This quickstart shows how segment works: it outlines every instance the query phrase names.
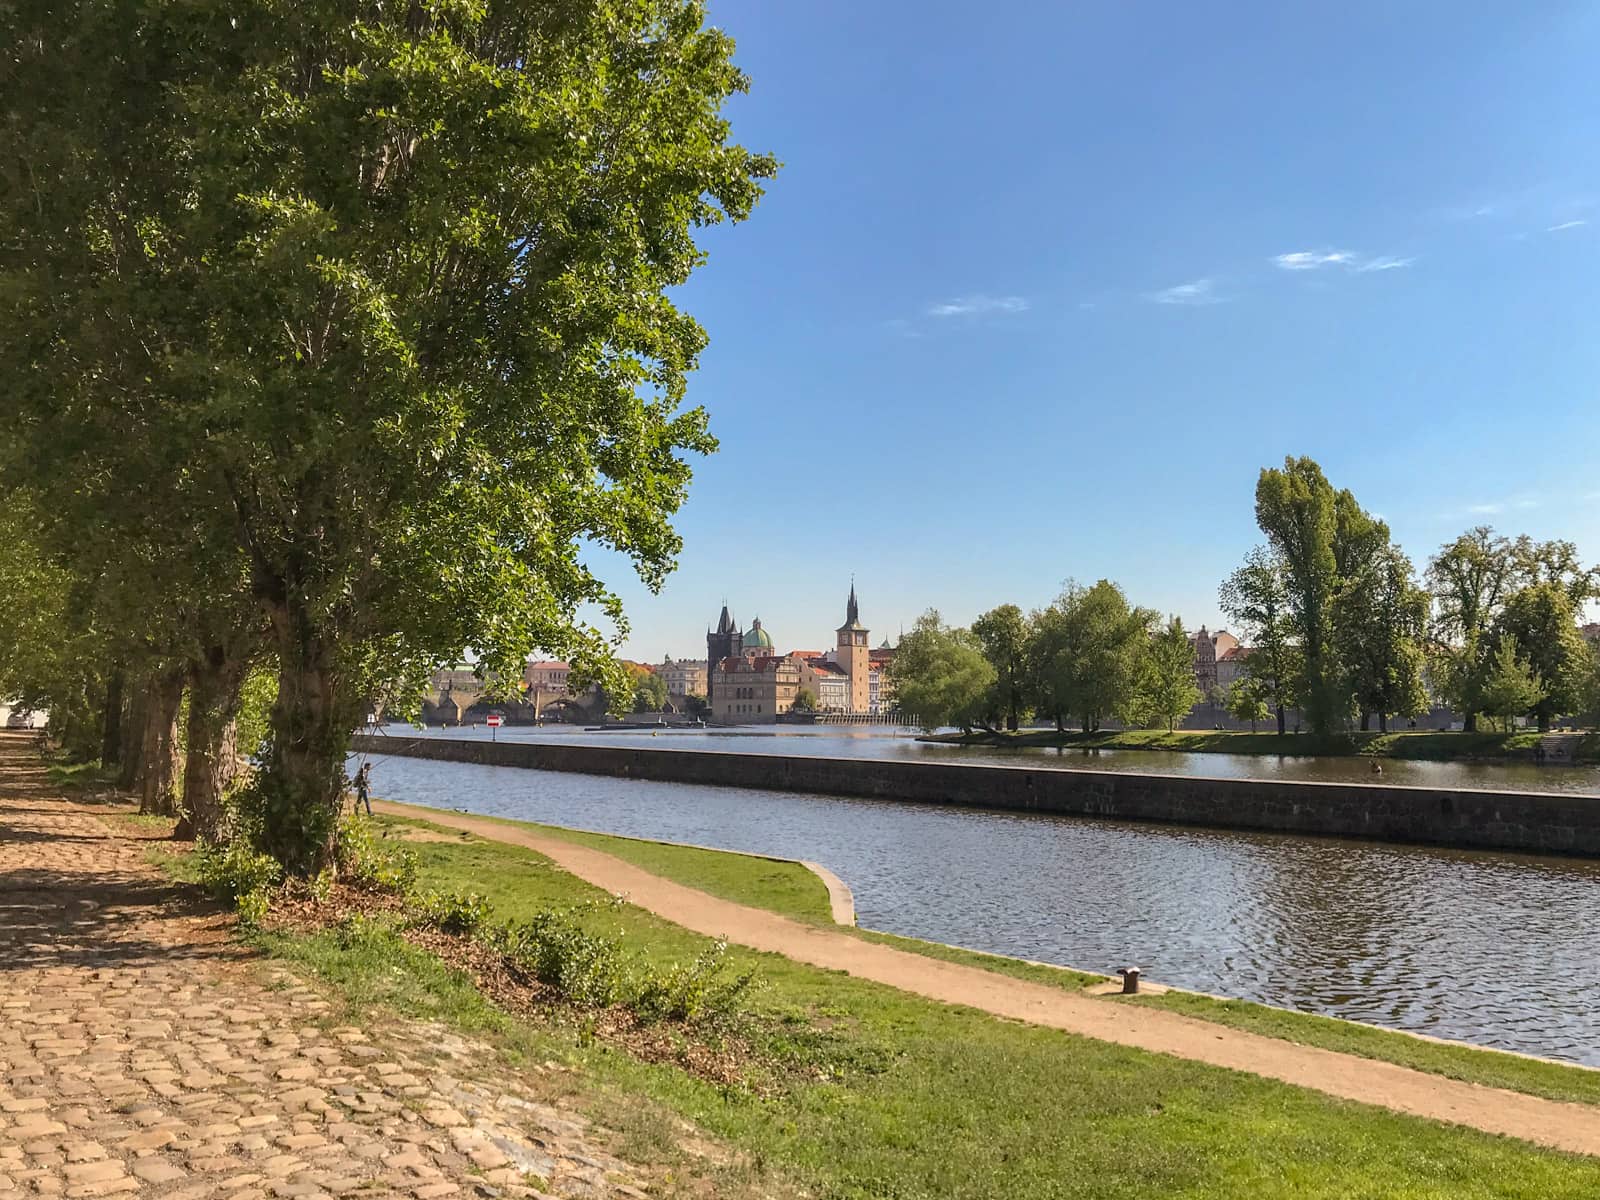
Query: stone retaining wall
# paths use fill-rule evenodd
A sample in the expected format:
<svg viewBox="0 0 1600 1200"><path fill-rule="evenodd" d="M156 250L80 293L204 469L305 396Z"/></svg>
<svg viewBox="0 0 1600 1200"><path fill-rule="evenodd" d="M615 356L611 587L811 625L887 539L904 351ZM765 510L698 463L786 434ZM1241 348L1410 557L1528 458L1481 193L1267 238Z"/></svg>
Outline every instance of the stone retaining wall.
<svg viewBox="0 0 1600 1200"><path fill-rule="evenodd" d="M358 752L705 785L750 788L1239 829L1338 836L1461 847L1600 857L1600 798L1580 795L1438 789L1377 785L1204 778L1016 766L748 754L708 751L358 735L351 745Z"/></svg>

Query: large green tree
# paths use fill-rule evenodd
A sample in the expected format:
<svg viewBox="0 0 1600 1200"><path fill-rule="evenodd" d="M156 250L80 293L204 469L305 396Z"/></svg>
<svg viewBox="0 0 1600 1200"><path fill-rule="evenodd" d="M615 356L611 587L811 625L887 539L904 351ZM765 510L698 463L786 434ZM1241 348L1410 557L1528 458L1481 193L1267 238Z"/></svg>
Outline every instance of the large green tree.
<svg viewBox="0 0 1600 1200"><path fill-rule="evenodd" d="M1577 711L1584 705L1591 660L1590 650L1578 629L1571 591L1560 582L1548 580L1525 586L1508 599L1489 636L1496 646L1511 640L1539 681L1542 693L1530 710L1541 731L1547 731L1556 717Z"/></svg>
<svg viewBox="0 0 1600 1200"><path fill-rule="evenodd" d="M1284 567L1292 623L1300 657L1300 704L1312 732L1327 733L1350 718L1355 705L1350 672L1340 660L1340 643L1349 640L1339 630L1336 598L1353 587L1389 549L1390 536L1387 524L1363 510L1348 489L1336 490L1313 459L1290 457L1281 469L1263 469L1256 488L1256 520Z"/></svg>
<svg viewBox="0 0 1600 1200"><path fill-rule="evenodd" d="M101 469L119 438L168 448L199 517L228 529L245 558L244 593L262 618L280 678L259 790L263 844L296 871L318 870L330 854L348 733L372 692L470 645L505 676L533 648L562 656L624 696L610 632L577 614L593 604L620 630L621 603L580 554L586 544L617 550L653 588L670 568L680 543L670 523L690 477L685 455L712 449L704 414L681 404L705 334L669 297L702 259L694 228L749 214L774 163L731 143L720 106L747 83L697 0L518 0L351 9L333 2L154 5L32 2L0 9L8 52L0 77L8 105L0 292L14 366L32 380L20 397L29 438L81 446L84 469Z"/></svg>
<svg viewBox="0 0 1600 1200"><path fill-rule="evenodd" d="M1239 627L1249 651L1244 663L1247 675L1257 686L1257 695L1275 711L1278 735L1286 733L1286 709L1297 703L1301 672L1291 594L1285 562L1269 547L1257 546L1247 555L1245 563L1225 579L1220 590L1221 607Z"/></svg>
<svg viewBox="0 0 1600 1200"><path fill-rule="evenodd" d="M1424 683L1428 596L1414 581L1412 563L1398 547L1384 544L1354 565L1354 574L1342 580L1334 602L1335 636L1346 685L1360 714L1362 728L1367 729L1370 713L1378 716L1380 730L1387 732L1390 715L1408 717L1427 710L1428 698Z"/></svg>
<svg viewBox="0 0 1600 1200"><path fill-rule="evenodd" d="M901 639L889 669L893 680L899 711L928 732L951 724L967 731L984 720L997 674L970 631L946 626L936 610L927 610Z"/></svg>
<svg viewBox="0 0 1600 1200"><path fill-rule="evenodd" d="M1301 707L1313 732L1327 732L1341 715L1332 641L1332 602L1339 575L1335 552L1337 495L1318 465L1310 458L1288 458L1282 470L1263 469L1256 488L1256 515L1258 524L1284 568L1290 611L1301 656Z"/></svg>
<svg viewBox="0 0 1600 1200"><path fill-rule="evenodd" d="M1149 648L1149 635L1158 615L1151 610L1131 606L1121 588L1106 579L1088 588L1069 583L1055 603L1035 616L1029 652L1029 672L1041 710L1052 715L1060 729L1068 716L1076 716L1085 731L1097 730L1105 718L1137 719L1140 682Z"/></svg>
<svg viewBox="0 0 1600 1200"><path fill-rule="evenodd" d="M1480 702L1477 692L1485 653L1484 636L1498 615L1505 599L1521 585L1523 568L1516 544L1485 526L1474 527L1440 549L1429 562L1426 578L1432 595L1437 665L1434 673L1445 700L1462 714L1465 730L1475 730Z"/></svg>
<svg viewBox="0 0 1600 1200"><path fill-rule="evenodd" d="M1015 604L1003 604L985 613L972 622L971 631L996 673L994 708L1002 715L1007 729L1016 732L1029 705L1027 693L1027 651L1031 632L1028 619Z"/></svg>
<svg viewBox="0 0 1600 1200"><path fill-rule="evenodd" d="M1500 718L1509 730L1512 720L1535 710L1547 693L1539 674L1520 652L1515 635L1508 633L1495 640L1494 649L1489 655L1482 679L1477 689L1482 711L1491 716Z"/></svg>
<svg viewBox="0 0 1600 1200"><path fill-rule="evenodd" d="M1201 701L1202 695L1197 685L1194 667L1196 652L1195 643L1177 616L1172 616L1166 626L1151 636L1139 688L1139 704L1148 719L1164 721L1169 732Z"/></svg>

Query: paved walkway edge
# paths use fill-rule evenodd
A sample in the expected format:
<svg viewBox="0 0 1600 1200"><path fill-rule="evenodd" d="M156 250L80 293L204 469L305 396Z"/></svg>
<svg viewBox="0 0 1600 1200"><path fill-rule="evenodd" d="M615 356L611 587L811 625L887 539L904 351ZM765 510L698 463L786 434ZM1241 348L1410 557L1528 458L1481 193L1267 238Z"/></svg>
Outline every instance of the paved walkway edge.
<svg viewBox="0 0 1600 1200"><path fill-rule="evenodd" d="M1123 1005L920 955L728 901L651 874L607 853L541 833L535 828L439 809L375 800L375 809L535 850L575 876L687 929L827 969L837 970L931 999L1070 1033L1269 1078L1336 1097L1586 1155L1600 1156L1600 1109L1432 1075L1398 1065L1274 1039L1157 1009Z"/></svg>

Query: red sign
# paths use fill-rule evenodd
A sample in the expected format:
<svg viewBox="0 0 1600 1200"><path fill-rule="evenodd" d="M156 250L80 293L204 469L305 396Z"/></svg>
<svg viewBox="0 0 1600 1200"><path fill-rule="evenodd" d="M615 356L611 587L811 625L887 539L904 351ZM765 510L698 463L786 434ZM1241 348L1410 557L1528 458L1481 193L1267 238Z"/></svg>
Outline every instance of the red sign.
<svg viewBox="0 0 1600 1200"><path fill-rule="evenodd" d="M487 724L491 727L498 727L502 725L503 719L501 715L497 714L490 714L487 718Z"/></svg>

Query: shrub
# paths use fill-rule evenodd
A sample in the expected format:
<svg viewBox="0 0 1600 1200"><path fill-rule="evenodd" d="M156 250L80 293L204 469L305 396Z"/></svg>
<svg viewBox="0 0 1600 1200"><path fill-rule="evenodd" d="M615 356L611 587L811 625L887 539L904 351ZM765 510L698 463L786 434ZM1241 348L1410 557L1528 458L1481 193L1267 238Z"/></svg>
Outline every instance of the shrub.
<svg viewBox="0 0 1600 1200"><path fill-rule="evenodd" d="M238 896L236 903L237 914L241 924L250 928L259 927L265 919L270 909L271 901L271 893L266 889L257 889Z"/></svg>
<svg viewBox="0 0 1600 1200"><path fill-rule="evenodd" d="M370 890L405 894L415 886L418 869L416 854L408 849L384 846L372 823L364 817L353 817L340 825L335 846L335 857L341 877L352 885Z"/></svg>
<svg viewBox="0 0 1600 1200"><path fill-rule="evenodd" d="M725 975L727 943L718 941L688 964L675 964L664 972L650 975L643 984L635 1006L640 1016L648 1020L674 1020L686 1023L727 1027L737 1024L748 1015L747 1000L755 984L755 974L752 970L733 977Z"/></svg>
<svg viewBox="0 0 1600 1200"><path fill-rule="evenodd" d="M429 924L448 934L473 935L486 926L491 914L490 905L486 899L474 893L427 891L415 899L412 920L413 924Z"/></svg>
<svg viewBox="0 0 1600 1200"><path fill-rule="evenodd" d="M198 851L198 873L200 882L214 897L237 909L241 924L251 927L260 925L270 909L272 889L282 880L282 867L269 855L256 851L242 840L236 839L221 846L205 845Z"/></svg>
<svg viewBox="0 0 1600 1200"><path fill-rule="evenodd" d="M217 899L236 906L244 896L266 892L279 883L282 877L282 869L279 863L269 855L256 851L243 841L235 840L220 846L203 846L199 852L199 874L201 882Z"/></svg>
<svg viewBox="0 0 1600 1200"><path fill-rule="evenodd" d="M555 990L564 998L580 1005L603 1007L615 1003L623 992L624 970L619 940L586 931L574 916L580 909L566 911L544 910L527 921L507 924L494 937L494 946L506 956L513 969Z"/></svg>

